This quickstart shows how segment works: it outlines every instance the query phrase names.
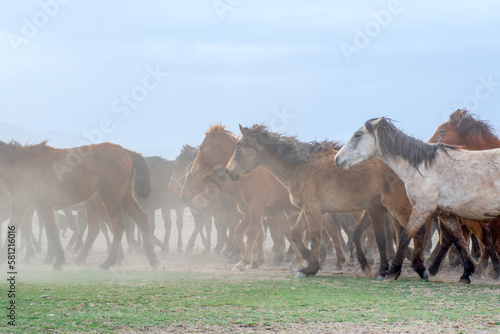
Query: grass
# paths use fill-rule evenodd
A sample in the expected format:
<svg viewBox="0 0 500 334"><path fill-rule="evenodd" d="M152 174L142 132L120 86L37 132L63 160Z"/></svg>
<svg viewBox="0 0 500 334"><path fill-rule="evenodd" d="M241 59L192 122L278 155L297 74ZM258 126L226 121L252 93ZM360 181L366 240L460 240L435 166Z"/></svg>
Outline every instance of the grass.
<svg viewBox="0 0 500 334"><path fill-rule="evenodd" d="M238 273L212 274L151 271L126 271L120 272L86 271L49 272L24 272L17 277L16 292L17 315L15 332L24 333L85 332L110 333L120 329L157 328L180 325L189 326L202 322L209 326L221 326L229 329L231 325L286 328L288 324L299 323L346 322L360 324L398 324L456 322L473 324L474 328L500 329L500 287L496 285L463 285L447 283L426 283L412 277L403 277L394 283L386 283L370 279L337 275L321 276L300 280L284 275ZM2 316L1 333L13 331ZM8 299L2 296L0 306L4 311ZM3 295L7 287L6 283L0 283L0 289ZM48 294L50 298L40 297Z"/></svg>

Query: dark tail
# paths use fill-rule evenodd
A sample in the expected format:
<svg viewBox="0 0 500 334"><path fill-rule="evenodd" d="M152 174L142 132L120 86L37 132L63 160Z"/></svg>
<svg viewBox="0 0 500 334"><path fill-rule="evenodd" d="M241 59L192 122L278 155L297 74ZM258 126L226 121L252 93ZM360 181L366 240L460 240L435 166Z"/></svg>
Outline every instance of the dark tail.
<svg viewBox="0 0 500 334"><path fill-rule="evenodd" d="M149 170L142 155L134 152L130 152L130 155L133 161L134 169L134 190L136 195L142 198L147 198L151 191L151 186L149 174Z"/></svg>

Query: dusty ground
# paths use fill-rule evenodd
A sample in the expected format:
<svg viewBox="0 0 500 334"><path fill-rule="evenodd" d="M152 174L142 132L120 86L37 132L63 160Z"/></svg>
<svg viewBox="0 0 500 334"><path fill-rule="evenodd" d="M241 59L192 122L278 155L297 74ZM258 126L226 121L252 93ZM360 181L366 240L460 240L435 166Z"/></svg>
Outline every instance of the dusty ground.
<svg viewBox="0 0 500 334"><path fill-rule="evenodd" d="M396 327L380 325L367 327L354 324L340 323L304 324L293 324L284 328L235 327L228 330L228 328L209 326L202 323L195 326L177 326L162 330L146 328L139 331L145 333L167 333L200 332L218 333L223 332L256 333L410 333L481 333L471 328L469 324L416 324L412 327L401 325ZM220 255L213 252L206 254L200 254L203 249L202 243L198 236L193 253L189 254L176 252L177 229L173 225L171 237L170 252L166 254L161 254L159 270L191 272L230 272L233 265ZM106 257L106 242L102 234L100 234L85 264L81 265L72 264L72 260L76 258L76 254L66 252L66 263L62 270L96 270ZM268 260L266 264L258 269L251 269L253 273L274 274L288 277L295 274L285 265L278 267L271 267L267 265L271 257L270 251L273 243L267 238L265 246ZM130 270L151 270L144 254L127 253L121 267ZM337 274L354 276L359 274L359 267L355 265L345 264L341 272L332 270L336 259L333 255L329 255L326 265L319 275ZM30 265L22 265L31 272L52 270L49 265L42 264L44 255L38 254ZM442 271L432 280L446 282L456 282L460 276L460 270ZM192 219L186 210L184 230L182 234L184 248L193 229ZM157 215L157 227L155 233L162 240L164 232L162 217ZM485 278L476 278L472 284L486 283L500 286L500 282ZM64 247L69 240L71 233L69 229L62 241ZM416 275L407 265L403 275ZM212 247L216 245L216 239L215 227L212 232ZM110 270L119 272L121 268L111 268ZM5 236L5 223L2 230L2 236ZM128 247L124 240L123 244L126 252ZM35 233L37 233L37 224L35 224ZM123 333L130 333L125 329ZM159 254L158 247L155 252ZM42 247L46 250L46 244Z"/></svg>

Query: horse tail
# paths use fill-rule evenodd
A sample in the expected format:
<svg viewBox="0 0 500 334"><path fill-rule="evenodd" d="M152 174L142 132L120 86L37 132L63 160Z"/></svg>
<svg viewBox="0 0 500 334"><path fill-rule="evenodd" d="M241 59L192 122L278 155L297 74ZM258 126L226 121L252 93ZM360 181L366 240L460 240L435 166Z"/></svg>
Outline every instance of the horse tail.
<svg viewBox="0 0 500 334"><path fill-rule="evenodd" d="M150 181L149 170L142 155L134 152L129 153L133 161L134 171L134 175L133 177L135 194L142 198L147 198L151 192L151 185Z"/></svg>

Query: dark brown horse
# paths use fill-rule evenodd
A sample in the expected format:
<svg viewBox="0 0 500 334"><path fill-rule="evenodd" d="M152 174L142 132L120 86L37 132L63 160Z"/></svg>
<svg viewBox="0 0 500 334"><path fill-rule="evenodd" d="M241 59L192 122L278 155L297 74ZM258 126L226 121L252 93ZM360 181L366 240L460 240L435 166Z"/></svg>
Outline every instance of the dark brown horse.
<svg viewBox="0 0 500 334"><path fill-rule="evenodd" d="M308 266L300 271L298 277L315 275L319 269L318 259L321 236L321 216L327 212L346 213L366 210L373 223L381 259L380 275L384 275L389 268L386 252L384 225L384 216L388 211L405 227L412 209L406 196L401 181L381 160L375 159L357 167L350 171L343 171L335 166L334 157L337 152L335 143L303 143L292 137L286 137L270 132L264 126L254 125L251 129L240 127L242 137L238 143L235 152L225 170L231 178L235 179L250 172L258 166L262 165L270 169L289 190L293 204L301 209L301 214L292 232L293 241L298 245L305 259L309 262ZM427 278L422 255L414 258L413 266L422 278ZM311 251L306 247L302 240L302 233L308 227L312 242ZM415 249L423 249L419 246Z"/></svg>
<svg viewBox="0 0 500 334"><path fill-rule="evenodd" d="M443 143L457 146L461 146L471 150L483 150L500 148L500 140L495 134L492 126L486 122L479 119L465 110L457 109L450 117L448 121L439 126L429 141L431 143ZM492 260L494 266L497 270L496 277L500 277L500 266L498 258L495 252L500 253L500 235L497 234L500 228L500 219L493 219L489 224L489 228L487 228L480 222L467 219L460 219L461 224L465 226L467 232L471 231L476 235L486 248L479 266L477 273L481 273L487 265L488 255ZM437 270L444 256L452 243L445 229L443 237L446 242L441 244L441 247L433 265L429 269L433 275Z"/></svg>
<svg viewBox="0 0 500 334"><path fill-rule="evenodd" d="M70 206L87 200L98 194L106 210L113 233L113 242L111 251L101 267L106 269L115 264L124 228L121 211L122 207L134 220L147 239L150 236L148 218L135 199L133 192L134 186L139 196L146 197L150 191L149 175L144 160L141 155L125 149L118 145L106 143L84 146L71 149L57 149L49 146L44 142L40 144L23 146L16 142L6 143L0 141L0 177L5 180L12 198L10 226L18 227L22 221L28 207L35 207L38 213L45 223L49 243L54 247L55 258L54 269L60 269L65 260L64 253L55 221L53 208ZM158 262L152 249L149 245L145 252L151 266L156 266ZM5 261L6 251L0 254Z"/></svg>

